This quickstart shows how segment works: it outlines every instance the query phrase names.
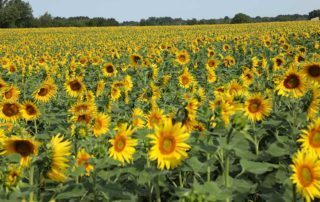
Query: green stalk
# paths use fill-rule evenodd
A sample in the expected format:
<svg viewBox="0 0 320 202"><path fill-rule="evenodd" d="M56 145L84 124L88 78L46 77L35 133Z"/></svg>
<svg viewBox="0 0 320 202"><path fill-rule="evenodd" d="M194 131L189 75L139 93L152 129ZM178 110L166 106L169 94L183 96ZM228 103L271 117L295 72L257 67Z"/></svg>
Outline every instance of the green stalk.
<svg viewBox="0 0 320 202"><path fill-rule="evenodd" d="M29 176L29 184L32 188L33 187L34 181L33 182L34 174L34 168L35 167L31 166ZM29 197L29 201L32 202L34 201L34 193L35 192L31 191Z"/></svg>
<svg viewBox="0 0 320 202"><path fill-rule="evenodd" d="M155 187L156 195L156 200L157 202L161 202L160 190L159 183L159 176L157 176L156 179Z"/></svg>
<svg viewBox="0 0 320 202"><path fill-rule="evenodd" d="M227 151L226 155L225 164L225 168L224 166L225 171L224 171L225 187L228 188L229 188L229 179L228 181L229 175L229 162L230 160L229 151ZM231 135L233 131L233 127L231 127L227 135L227 144L229 144L231 139ZM228 197L226 200L226 202L230 202L230 198Z"/></svg>
<svg viewBox="0 0 320 202"><path fill-rule="evenodd" d="M179 171L179 179L180 187L183 188L183 182L182 177L182 173L183 172Z"/></svg>
<svg viewBox="0 0 320 202"><path fill-rule="evenodd" d="M207 181L210 182L211 180L211 169L210 165L208 165L207 170ZM210 159L210 154L207 154L207 163Z"/></svg>

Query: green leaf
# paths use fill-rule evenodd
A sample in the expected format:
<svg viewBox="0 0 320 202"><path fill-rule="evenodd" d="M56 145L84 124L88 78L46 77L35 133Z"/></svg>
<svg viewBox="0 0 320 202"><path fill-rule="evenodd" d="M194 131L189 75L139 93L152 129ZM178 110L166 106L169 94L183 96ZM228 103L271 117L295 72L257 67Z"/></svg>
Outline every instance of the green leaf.
<svg viewBox="0 0 320 202"><path fill-rule="evenodd" d="M272 170L275 168L276 168L280 167L277 165L264 162L259 162L249 161L245 159L241 159L240 162L241 165L244 170L251 173L256 174L262 174Z"/></svg>
<svg viewBox="0 0 320 202"><path fill-rule="evenodd" d="M71 186L69 187L61 193L57 195L56 199L65 199L76 198L81 197L86 194L87 191L86 190L82 185L74 185L76 186Z"/></svg>

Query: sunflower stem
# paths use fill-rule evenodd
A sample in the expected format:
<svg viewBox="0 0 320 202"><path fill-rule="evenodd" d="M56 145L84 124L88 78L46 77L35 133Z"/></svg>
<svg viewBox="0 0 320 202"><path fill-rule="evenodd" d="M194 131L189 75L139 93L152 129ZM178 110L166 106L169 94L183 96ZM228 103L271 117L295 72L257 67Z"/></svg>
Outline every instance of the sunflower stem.
<svg viewBox="0 0 320 202"><path fill-rule="evenodd" d="M29 184L32 189L34 182L33 177L34 179L34 166L31 166L29 176ZM32 202L34 201L34 193L35 192L31 191L29 197L29 201Z"/></svg>
<svg viewBox="0 0 320 202"><path fill-rule="evenodd" d="M183 184L182 173L183 172L179 171L179 183L181 188L183 188Z"/></svg>
<svg viewBox="0 0 320 202"><path fill-rule="evenodd" d="M293 202L296 202L297 201L296 190L296 186L294 185L292 185L293 197Z"/></svg>
<svg viewBox="0 0 320 202"><path fill-rule="evenodd" d="M156 195L156 200L157 202L161 202L160 190L159 183L159 176L157 176L156 179L155 187Z"/></svg>
<svg viewBox="0 0 320 202"><path fill-rule="evenodd" d="M225 185L226 188L229 188L229 164L230 158L228 150L226 153L225 165L224 169L225 169L224 173ZM229 131L227 135L227 144L229 144L231 139L231 135L233 131L233 127L231 126ZM228 197L227 196L226 202L230 202L230 198Z"/></svg>
<svg viewBox="0 0 320 202"><path fill-rule="evenodd" d="M34 124L35 132L35 137L38 133L38 129L36 120L34 120Z"/></svg>
<svg viewBox="0 0 320 202"><path fill-rule="evenodd" d="M211 172L210 163L207 168L207 181L210 182L211 180ZM210 158L210 154L207 154L207 162L209 162Z"/></svg>

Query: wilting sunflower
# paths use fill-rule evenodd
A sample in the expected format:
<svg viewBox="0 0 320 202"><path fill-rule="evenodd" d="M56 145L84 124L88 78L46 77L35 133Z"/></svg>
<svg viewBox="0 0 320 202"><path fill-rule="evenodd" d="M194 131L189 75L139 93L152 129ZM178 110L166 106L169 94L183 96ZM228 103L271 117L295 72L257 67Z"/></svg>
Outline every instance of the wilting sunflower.
<svg viewBox="0 0 320 202"><path fill-rule="evenodd" d="M34 90L33 96L35 100L42 102L44 102L44 103L49 101L56 95L57 91L57 87L53 79L46 79L40 87L35 91Z"/></svg>
<svg viewBox="0 0 320 202"><path fill-rule="evenodd" d="M183 72L183 74L181 74L178 78L179 82L181 86L181 87L185 88L189 88L192 84L194 82L194 78L190 72L189 73L188 68L185 68Z"/></svg>
<svg viewBox="0 0 320 202"><path fill-rule="evenodd" d="M306 84L305 76L298 71L296 67L291 66L283 76L278 80L275 82L277 83L276 90L278 90L278 94L284 96L291 96L295 98L298 98L304 95L306 92L307 85Z"/></svg>
<svg viewBox="0 0 320 202"><path fill-rule="evenodd" d="M259 93L255 94L254 94L248 97L244 104L244 108L245 114L248 118L254 122L262 120L265 117L269 115L272 110L272 103L271 99L267 99Z"/></svg>
<svg viewBox="0 0 320 202"><path fill-rule="evenodd" d="M30 162L30 159L32 155L37 155L38 153L38 149L40 145L40 143L32 138L24 137L12 136L3 140L2 146L4 151L0 154L5 155L16 153L20 155L21 157L20 164L23 166L28 166Z"/></svg>
<svg viewBox="0 0 320 202"><path fill-rule="evenodd" d="M165 117L163 114L163 110L157 107L154 107L147 116L147 127L151 129L155 127L157 125L161 123Z"/></svg>
<svg viewBox="0 0 320 202"><path fill-rule="evenodd" d="M302 148L307 151L312 153L317 156L320 156L320 117L313 122L313 123L309 125L307 130L302 130L302 134L299 140L297 141L302 143Z"/></svg>
<svg viewBox="0 0 320 202"><path fill-rule="evenodd" d="M304 65L303 66L303 71L304 73L307 77L309 79L312 81L314 81L320 83L320 63L308 63Z"/></svg>
<svg viewBox="0 0 320 202"><path fill-rule="evenodd" d="M313 153L308 153L303 150L299 150L294 156L292 160L293 160L293 165L291 165L292 171L293 169L293 173L290 177L294 184L296 184L297 190L304 197L307 202L311 202L315 198L320 197L320 163L317 156Z"/></svg>
<svg viewBox="0 0 320 202"><path fill-rule="evenodd" d="M188 63L189 63L190 59L190 57L187 51L185 50L181 51L176 53L176 62L177 62L182 65L184 65Z"/></svg>
<svg viewBox="0 0 320 202"><path fill-rule="evenodd" d="M99 113L95 118L93 128L93 134L97 137L107 133L109 129L109 127L111 120L110 116L107 115L102 113Z"/></svg>
<svg viewBox="0 0 320 202"><path fill-rule="evenodd" d="M63 141L64 137L63 136L59 134L53 137L52 138L49 146L51 149L50 157L50 162L51 162L49 171L45 175L50 179L54 181L61 182L65 181L68 177L64 174L69 166L68 162L70 162L68 158L71 154L70 150L71 148L71 143L69 140Z"/></svg>
<svg viewBox="0 0 320 202"><path fill-rule="evenodd" d="M4 88L3 97L3 99L10 102L10 101L13 102L17 101L19 99L20 91L18 87L14 86L9 86L11 87Z"/></svg>
<svg viewBox="0 0 320 202"><path fill-rule="evenodd" d="M69 78L64 84L68 95L72 97L78 97L84 94L86 90L86 87L82 80L83 80L83 77L76 77L72 78Z"/></svg>
<svg viewBox="0 0 320 202"><path fill-rule="evenodd" d="M77 165L80 166L84 166L87 175L90 175L90 172L94 169L93 165L89 164L91 163L89 162L92 157L89 153L86 152L84 148L83 148L79 150L77 156Z"/></svg>
<svg viewBox="0 0 320 202"><path fill-rule="evenodd" d="M3 102L1 103L0 104L0 118L8 122L14 122L21 117L21 105L19 103L15 102Z"/></svg>
<svg viewBox="0 0 320 202"><path fill-rule="evenodd" d="M132 54L131 56L130 54L130 59L131 63L135 66L141 65L142 63L142 57L140 55L136 54Z"/></svg>
<svg viewBox="0 0 320 202"><path fill-rule="evenodd" d="M150 160L157 160L157 167L162 170L165 168L168 169L172 169L178 166L181 162L183 160L188 157L187 151L192 147L186 143L190 135L190 134L186 132L186 128L179 123L172 124L172 120L166 119L160 126L156 126L154 134L148 135L151 141L152 146L148 153Z"/></svg>
<svg viewBox="0 0 320 202"><path fill-rule="evenodd" d="M102 66L102 71L104 75L104 76L109 77L115 76L117 73L117 71L115 67L112 63L107 63Z"/></svg>
<svg viewBox="0 0 320 202"><path fill-rule="evenodd" d="M140 108L134 108L132 112L132 125L136 128L140 128L144 127L145 123L145 116L143 112Z"/></svg>
<svg viewBox="0 0 320 202"><path fill-rule="evenodd" d="M108 141L112 144L112 148L111 146L108 151L110 157L121 162L122 164L126 164L124 162L131 163L133 159L133 155L136 151L134 147L139 143L136 139L132 139L131 136L133 134L134 130L131 126L129 126L125 123L126 124L121 124L117 129L116 127L117 132L115 136L115 137Z"/></svg>
<svg viewBox="0 0 320 202"><path fill-rule="evenodd" d="M21 114L24 119L28 121L37 119L41 114L40 111L36 105L36 104L30 101L25 101L21 106Z"/></svg>

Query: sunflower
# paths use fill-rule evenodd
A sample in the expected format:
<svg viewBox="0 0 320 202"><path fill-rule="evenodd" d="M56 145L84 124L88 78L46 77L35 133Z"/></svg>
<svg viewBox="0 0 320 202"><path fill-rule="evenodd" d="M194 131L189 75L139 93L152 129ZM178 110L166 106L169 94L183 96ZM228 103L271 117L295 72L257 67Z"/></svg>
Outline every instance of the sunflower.
<svg viewBox="0 0 320 202"><path fill-rule="evenodd" d="M38 108L35 103L34 103L30 101L25 101L21 106L21 114L24 119L28 121L37 119L41 114Z"/></svg>
<svg viewBox="0 0 320 202"><path fill-rule="evenodd" d="M142 63L142 57L140 55L136 54L132 54L131 56L130 54L130 59L131 63L135 66L141 65Z"/></svg>
<svg viewBox="0 0 320 202"><path fill-rule="evenodd" d="M310 120L314 119L317 115L320 109L320 86L317 84L313 84L311 88L311 97L310 102L307 109L307 115L309 120Z"/></svg>
<svg viewBox="0 0 320 202"><path fill-rule="evenodd" d="M165 117L163 114L163 110L157 107L154 107L147 116L147 127L151 129L155 127L157 125L161 123Z"/></svg>
<svg viewBox="0 0 320 202"><path fill-rule="evenodd" d="M234 79L235 80L231 80L228 84L228 87L227 85L229 95L234 96L240 96L244 94L245 92L245 87L238 82L238 81Z"/></svg>
<svg viewBox="0 0 320 202"><path fill-rule="evenodd" d="M117 73L117 71L115 67L112 63L107 63L103 65L102 68L103 75L106 77L111 77L116 75Z"/></svg>
<svg viewBox="0 0 320 202"><path fill-rule="evenodd" d="M305 62L306 58L305 59L305 55L301 54L297 54L294 58L295 62L297 63L301 63Z"/></svg>
<svg viewBox="0 0 320 202"><path fill-rule="evenodd" d="M97 97L101 96L105 88L105 82L103 80L99 80L101 81L98 81L96 88L96 97Z"/></svg>
<svg viewBox="0 0 320 202"><path fill-rule="evenodd" d="M245 69L241 75L240 77L242 81L245 86L249 86L254 82L255 76L254 78L254 73L249 69Z"/></svg>
<svg viewBox="0 0 320 202"><path fill-rule="evenodd" d="M0 104L0 118L8 122L14 122L18 119L20 118L21 114L21 105L19 103L15 102L3 102L1 103Z"/></svg>
<svg viewBox="0 0 320 202"><path fill-rule="evenodd" d="M207 75L207 79L208 83L212 84L212 83L216 82L217 78L215 71L211 69L208 69Z"/></svg>
<svg viewBox="0 0 320 202"><path fill-rule="evenodd" d="M302 134L299 140L297 141L302 143L302 148L307 151L312 153L315 155L320 156L320 118L317 118L313 123L309 125L307 130L302 130Z"/></svg>
<svg viewBox="0 0 320 202"><path fill-rule="evenodd" d="M278 70L282 68L285 64L285 60L284 57L279 55L272 59L273 63L273 68L274 70Z"/></svg>
<svg viewBox="0 0 320 202"><path fill-rule="evenodd" d="M77 102L76 104L72 105L70 109L69 108L69 112L73 114L74 115L86 113L96 114L97 110L97 107L94 102L90 102L86 101L87 102Z"/></svg>
<svg viewBox="0 0 320 202"><path fill-rule="evenodd" d="M86 90L86 87L82 80L83 80L83 77L75 77L73 78L69 78L64 84L68 95L72 97L78 97L82 95L83 95Z"/></svg>
<svg viewBox="0 0 320 202"><path fill-rule="evenodd" d="M194 78L190 72L189 73L188 68L185 68L183 72L183 74L181 74L178 78L179 82L181 86L181 87L185 88L189 88L192 84L194 82Z"/></svg>
<svg viewBox="0 0 320 202"><path fill-rule="evenodd" d="M6 186L11 187L17 185L17 184L20 180L22 177L22 171L21 167L13 164L11 165L9 165L6 178Z"/></svg>
<svg viewBox="0 0 320 202"><path fill-rule="evenodd" d="M97 137L107 133L109 129L109 127L111 120L110 116L107 115L102 113L99 113L95 118L93 128L93 134Z"/></svg>
<svg viewBox="0 0 320 202"><path fill-rule="evenodd" d="M190 59L190 57L187 51L185 50L181 51L176 53L176 59L175 61L182 65L187 65L185 64L189 63Z"/></svg>
<svg viewBox="0 0 320 202"><path fill-rule="evenodd" d="M4 100L14 102L18 100L19 98L20 92L19 88L14 86L9 86L11 87L4 88L3 97Z"/></svg>
<svg viewBox="0 0 320 202"><path fill-rule="evenodd" d="M151 141L152 146L148 153L149 159L152 160L157 160L157 167L162 170L165 168L168 169L172 169L178 166L181 162L183 160L188 157L187 151L192 147L185 142L189 139L190 134L186 132L186 128L178 122L173 125L171 119L167 119L160 125L155 127L154 134L148 135Z"/></svg>
<svg viewBox="0 0 320 202"><path fill-rule="evenodd" d="M291 66L287 71L282 77L282 78L276 81L277 84L276 89L277 91L278 89L278 94L284 96L291 96L295 98L298 98L302 96L306 93L306 89L307 87L305 78L304 74L302 74L298 71L296 67Z"/></svg>
<svg viewBox="0 0 320 202"><path fill-rule="evenodd" d="M108 151L110 157L121 162L122 164L126 164L124 162L131 163L133 159L133 155L136 151L134 147L139 143L136 139L132 139L131 136L133 134L134 130L131 126L129 126L125 123L126 124L121 124L120 127L116 128L117 132L115 136L115 137L108 141L112 144L112 148L111 146Z"/></svg>
<svg viewBox="0 0 320 202"><path fill-rule="evenodd" d="M206 68L209 70L210 69L216 69L218 66L219 65L219 61L214 59L208 59L206 64Z"/></svg>
<svg viewBox="0 0 320 202"><path fill-rule="evenodd" d="M7 87L7 83L2 79L0 77L0 92L1 92Z"/></svg>
<svg viewBox="0 0 320 202"><path fill-rule="evenodd" d="M234 57L230 55L229 55L225 57L224 60L224 66L227 67L231 67L235 65L236 63L236 61Z"/></svg>
<svg viewBox="0 0 320 202"><path fill-rule="evenodd" d="M315 197L320 197L320 163L317 156L313 153L308 153L304 150L300 150L294 155L293 160L293 165L291 165L292 171L293 169L293 173L290 177L294 184L296 184L297 190L304 197L307 202L311 202Z"/></svg>
<svg viewBox="0 0 320 202"><path fill-rule="evenodd" d="M308 63L304 65L303 66L303 71L304 73L307 77L309 79L312 81L316 81L316 82L320 83L320 63L315 63L316 62L312 63Z"/></svg>
<svg viewBox="0 0 320 202"><path fill-rule="evenodd" d="M47 102L51 100L51 98L55 96L57 92L57 87L53 79L46 79L40 87L35 92L34 90L33 96L35 100L46 103Z"/></svg>
<svg viewBox="0 0 320 202"><path fill-rule="evenodd" d="M23 166L28 166L30 162L30 159L32 155L37 155L38 153L38 149L40 145L40 143L36 141L32 138L25 137L11 136L12 137L5 138L2 143L3 150L5 150L0 154L5 155L13 154L15 153L20 155L21 157L20 164Z"/></svg>
<svg viewBox="0 0 320 202"><path fill-rule="evenodd" d="M50 179L54 181L61 182L65 181L68 177L64 174L69 166L68 162L70 162L68 158L71 154L70 149L71 151L71 143L69 140L63 141L64 137L63 136L58 134L51 139L49 146L51 149L50 157L49 157L51 162L49 171L45 175Z"/></svg>
<svg viewBox="0 0 320 202"><path fill-rule="evenodd" d="M262 119L270 114L272 110L272 103L271 99L267 99L259 93L255 94L254 94L248 97L244 104L244 108L245 114L248 118L254 122L262 120Z"/></svg>
<svg viewBox="0 0 320 202"><path fill-rule="evenodd" d="M90 175L90 172L94 169L93 165L89 164L91 163L89 162L92 157L89 153L86 152L84 148L83 148L79 150L77 156L77 165L80 166L84 166L87 175Z"/></svg>
<svg viewBox="0 0 320 202"><path fill-rule="evenodd" d="M94 114L93 114L89 112L86 112L82 113L76 114L71 117L71 121L75 122L73 123L78 123L88 125L90 124L94 117Z"/></svg>
<svg viewBox="0 0 320 202"><path fill-rule="evenodd" d="M121 89L115 85L111 85L111 93L110 91L111 100L114 101L118 100L121 96Z"/></svg>
<svg viewBox="0 0 320 202"><path fill-rule="evenodd" d="M145 123L145 116L143 112L140 108L134 108L132 112L132 125L136 128L140 128L144 127Z"/></svg>

